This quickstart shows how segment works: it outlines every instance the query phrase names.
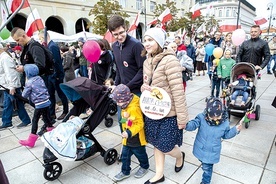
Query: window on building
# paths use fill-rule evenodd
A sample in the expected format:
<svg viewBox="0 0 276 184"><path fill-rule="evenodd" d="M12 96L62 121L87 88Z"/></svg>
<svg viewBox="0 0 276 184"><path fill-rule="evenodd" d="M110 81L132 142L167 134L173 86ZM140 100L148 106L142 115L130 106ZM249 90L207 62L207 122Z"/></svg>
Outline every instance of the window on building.
<svg viewBox="0 0 276 184"><path fill-rule="evenodd" d="M233 17L237 17L237 10L235 9L233 9L232 13Z"/></svg>
<svg viewBox="0 0 276 184"><path fill-rule="evenodd" d="M142 8L142 0L136 0L136 9L139 10Z"/></svg>
<svg viewBox="0 0 276 184"><path fill-rule="evenodd" d="M123 8L126 8L126 0L120 0L119 3Z"/></svg>
<svg viewBox="0 0 276 184"><path fill-rule="evenodd" d="M156 5L155 1L150 1L150 12L154 12L155 10Z"/></svg>
<svg viewBox="0 0 276 184"><path fill-rule="evenodd" d="M219 15L217 16L222 17L222 10L219 10Z"/></svg>
<svg viewBox="0 0 276 184"><path fill-rule="evenodd" d="M226 17L229 17L230 15L230 10L228 8L226 11Z"/></svg>

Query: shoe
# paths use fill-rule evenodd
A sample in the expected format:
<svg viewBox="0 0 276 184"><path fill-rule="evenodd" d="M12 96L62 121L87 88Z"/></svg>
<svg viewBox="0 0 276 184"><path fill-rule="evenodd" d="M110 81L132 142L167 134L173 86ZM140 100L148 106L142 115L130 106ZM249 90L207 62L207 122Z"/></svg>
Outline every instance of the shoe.
<svg viewBox="0 0 276 184"><path fill-rule="evenodd" d="M134 177L136 178L140 178L144 176L148 171L148 169L145 169L143 168L141 166L135 174Z"/></svg>
<svg viewBox="0 0 276 184"><path fill-rule="evenodd" d="M33 147L34 147L36 140L37 142L38 136L39 135L34 134L30 134L27 140L19 140L19 143L24 146L28 146L32 148Z"/></svg>
<svg viewBox="0 0 276 184"><path fill-rule="evenodd" d="M149 180L148 180L143 184L155 184L159 183L164 182L165 179L164 174L159 180L152 182Z"/></svg>
<svg viewBox="0 0 276 184"><path fill-rule="evenodd" d="M36 134L41 137L45 132L47 132L45 123L41 128L39 132Z"/></svg>
<svg viewBox="0 0 276 184"><path fill-rule="evenodd" d="M179 167L175 166L175 172L180 172L182 170L184 163L185 158L185 154L186 153L182 152L183 161L181 166Z"/></svg>
<svg viewBox="0 0 276 184"><path fill-rule="evenodd" d="M67 114L68 113L63 113L56 119L59 120L63 120Z"/></svg>
<svg viewBox="0 0 276 184"><path fill-rule="evenodd" d="M4 125L0 126L0 131L10 128L11 128L15 127L11 124L9 125Z"/></svg>
<svg viewBox="0 0 276 184"><path fill-rule="evenodd" d="M245 106L245 102L241 102L241 107L244 107Z"/></svg>
<svg viewBox="0 0 276 184"><path fill-rule="evenodd" d="M273 71L273 72L276 79L276 70Z"/></svg>
<svg viewBox="0 0 276 184"><path fill-rule="evenodd" d="M269 71L266 73L270 75L273 73Z"/></svg>
<svg viewBox="0 0 276 184"><path fill-rule="evenodd" d="M32 123L25 124L23 123L20 124L16 127L19 129L26 127Z"/></svg>
<svg viewBox="0 0 276 184"><path fill-rule="evenodd" d="M118 181L120 181L129 177L130 177L130 173L129 175L126 175L122 172L120 172L120 173L115 176L114 176L113 180L117 182Z"/></svg>

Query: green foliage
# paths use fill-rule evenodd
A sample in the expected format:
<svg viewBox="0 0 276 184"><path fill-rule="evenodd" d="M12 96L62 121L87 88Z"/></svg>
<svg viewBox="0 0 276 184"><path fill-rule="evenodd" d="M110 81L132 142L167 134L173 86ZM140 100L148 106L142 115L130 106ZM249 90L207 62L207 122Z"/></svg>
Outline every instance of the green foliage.
<svg viewBox="0 0 276 184"><path fill-rule="evenodd" d="M107 25L109 18L115 14L119 15L125 18L129 17L129 15L124 11L122 11L123 9L121 5L116 1L104 0L99 0L93 7L90 11L89 14L89 16L93 15L94 17L93 21L87 25L89 26L87 27L92 27L93 33L101 35L103 35L106 33L107 29Z"/></svg>

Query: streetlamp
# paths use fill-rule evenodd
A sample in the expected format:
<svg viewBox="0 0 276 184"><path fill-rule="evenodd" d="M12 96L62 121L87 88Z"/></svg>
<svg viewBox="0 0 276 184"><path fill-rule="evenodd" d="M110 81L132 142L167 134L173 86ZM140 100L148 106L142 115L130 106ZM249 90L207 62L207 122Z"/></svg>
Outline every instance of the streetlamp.
<svg viewBox="0 0 276 184"><path fill-rule="evenodd" d="M267 10L271 10L269 20L269 24L267 34L269 37L269 34L271 23L273 8L273 3L271 2L267 4L267 8L268 6ZM275 18L276 17L272 18L275 19Z"/></svg>

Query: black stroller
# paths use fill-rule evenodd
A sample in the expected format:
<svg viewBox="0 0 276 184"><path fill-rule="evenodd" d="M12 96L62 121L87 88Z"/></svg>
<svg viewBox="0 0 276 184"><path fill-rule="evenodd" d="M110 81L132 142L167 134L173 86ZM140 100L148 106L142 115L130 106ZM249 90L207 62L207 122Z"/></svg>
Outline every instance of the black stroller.
<svg viewBox="0 0 276 184"><path fill-rule="evenodd" d="M93 111L89 117L88 117L79 131L76 135L76 140L82 139L86 139L87 142L94 142L87 150L86 148L85 154L79 154L79 151L84 151L77 149L76 152L77 154L83 156L78 156L74 161L83 160L93 155L97 152L100 152L101 156L104 157L104 162L108 165L113 164L117 159L118 154L116 149L111 148L106 151L103 148L92 134L93 131L110 112L112 107L109 105L115 102L109 97L110 91L105 86L101 86L94 83L89 79L84 77L80 77L66 83L60 85L62 89L66 95L72 102L74 104L74 108L70 111L71 115L66 116L77 115L85 109L85 108L90 106ZM45 170L44 171L44 178L50 181L57 179L60 175L62 171L62 166L59 162L53 162L58 159L50 150L46 147L43 154L43 158Z"/></svg>
<svg viewBox="0 0 276 184"><path fill-rule="evenodd" d="M248 99L244 106L241 106L241 96L238 96L238 97L234 105L230 105L231 99L231 95L234 91L235 89L239 89L242 87L236 86L230 87L230 93L228 96L227 103L229 119L230 119L231 114L238 117L242 117L246 115L248 120L246 121L245 122L245 128L248 128L250 123L250 119L252 119L259 120L260 116L260 109L261 111L260 105L255 105L257 91L256 93L257 77L258 79L257 73L253 64L244 62L242 62L234 65L231 70L230 83L232 83L237 80L237 77L241 74L245 74L247 77L252 79L250 87L247 87L247 92L248 90L249 95Z"/></svg>
<svg viewBox="0 0 276 184"><path fill-rule="evenodd" d="M88 107L89 109L89 107L94 111L96 103L99 99L95 99L95 96L92 96L99 87L101 91L105 90L109 91L103 86L98 85L94 82L87 78L83 77L79 77L75 79L64 84L59 85L63 91L66 95L68 99L72 102L73 106L63 120L63 122L66 122L69 118L69 117L73 115L75 116L79 116L80 114L85 112ZM109 106L109 111L104 118L105 120L105 126L110 128L113 124L113 119L110 117L108 117L108 114L112 116L116 114L117 112L117 107L116 103L112 100L108 100L107 106Z"/></svg>

